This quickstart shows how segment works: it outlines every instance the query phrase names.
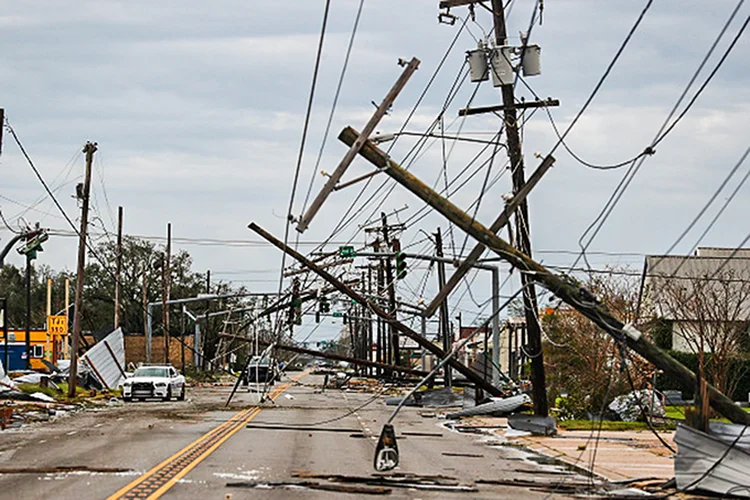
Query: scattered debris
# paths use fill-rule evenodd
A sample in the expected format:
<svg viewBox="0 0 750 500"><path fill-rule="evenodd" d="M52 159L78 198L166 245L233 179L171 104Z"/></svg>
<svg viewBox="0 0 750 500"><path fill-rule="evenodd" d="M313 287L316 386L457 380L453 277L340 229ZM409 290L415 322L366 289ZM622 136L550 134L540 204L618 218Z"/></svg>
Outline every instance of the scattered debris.
<svg viewBox="0 0 750 500"><path fill-rule="evenodd" d="M616 413L622 421L631 422L642 420L649 418L648 412L652 415L658 417L665 417L666 414L659 398L654 395L652 391L643 389L631 392L617 397L609 404L608 408Z"/></svg>
<svg viewBox="0 0 750 500"><path fill-rule="evenodd" d="M505 398L491 398L490 402L463 409L457 412L448 414L446 418L455 419L469 416L498 414L499 415L511 413L526 404L530 403L530 397L526 394L517 395Z"/></svg>
<svg viewBox="0 0 750 500"><path fill-rule="evenodd" d="M693 490L697 489L709 491L717 494L750 497L750 488L748 488L748 477L750 477L750 449L746 442L741 443L748 426L733 424L724 424L720 434L708 434L683 424L678 424L674 439L679 447L674 462L677 489Z"/></svg>
<svg viewBox="0 0 750 500"><path fill-rule="evenodd" d="M305 426L285 425L269 424L264 424L248 423L245 427L250 429L269 430L280 430L318 432L350 433L361 433L361 429L343 428L333 428L327 427Z"/></svg>
<svg viewBox="0 0 750 500"><path fill-rule="evenodd" d="M103 473L122 473L133 471L127 468L87 466L73 465L75 466L36 467L0 467L0 474L50 474L61 473L80 472Z"/></svg>
<svg viewBox="0 0 750 500"><path fill-rule="evenodd" d="M477 458L482 458L485 456L482 454L463 453L457 452L442 452L443 457L444 456L456 457Z"/></svg>
<svg viewBox="0 0 750 500"><path fill-rule="evenodd" d="M461 403L461 396L454 393L450 387L428 390L417 392L407 399L403 406L412 406L435 407L437 408L459 406ZM385 400L386 405L391 406L398 406L404 398L402 397L392 397Z"/></svg>
<svg viewBox="0 0 750 500"><path fill-rule="evenodd" d="M267 488L271 487L305 488L317 490L331 491L343 493L378 495L387 495L391 493L391 489L380 487L367 487L348 485L342 485L321 483L310 481L300 481L296 482L290 481L244 481L240 482L226 483L226 487L245 488Z"/></svg>
<svg viewBox="0 0 750 500"><path fill-rule="evenodd" d="M124 342L122 330L118 328L111 333L86 352L82 357L85 362L93 371L96 378L103 388L111 389L115 389L126 379L126 374L124 369L125 363L125 355Z"/></svg>
<svg viewBox="0 0 750 500"><path fill-rule="evenodd" d="M444 476L419 475L410 473L376 474L369 476L354 476L334 474L314 474L300 471L292 474L293 477L308 479L324 479L330 482L345 483L359 483L373 486L392 487L411 489L452 492L478 492L476 486L472 484L460 484L455 478Z"/></svg>
<svg viewBox="0 0 750 500"><path fill-rule="evenodd" d="M56 402L56 400L50 396L41 392L37 392L30 394L31 395L29 396L35 399L46 402Z"/></svg>
<svg viewBox="0 0 750 500"><path fill-rule="evenodd" d="M536 435L553 436L557 434L557 426L554 418L550 417L541 417L533 415L519 414L515 414L508 417L508 426L517 431L522 431L529 432ZM519 434L515 434L517 437Z"/></svg>
<svg viewBox="0 0 750 500"><path fill-rule="evenodd" d="M421 432L411 431L402 431L401 435L405 436L426 437L443 437L442 433Z"/></svg>

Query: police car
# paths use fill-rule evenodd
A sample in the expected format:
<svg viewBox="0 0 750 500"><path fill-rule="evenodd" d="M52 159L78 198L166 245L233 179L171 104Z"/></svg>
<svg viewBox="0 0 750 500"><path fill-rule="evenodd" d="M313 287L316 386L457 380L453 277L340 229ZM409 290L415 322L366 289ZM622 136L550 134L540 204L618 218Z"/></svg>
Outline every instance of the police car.
<svg viewBox="0 0 750 500"><path fill-rule="evenodd" d="M158 398L168 402L175 396L179 402L185 399L185 377L179 373L176 369L169 365L150 365L139 367L131 376L127 378L123 384L123 400L127 402L141 399Z"/></svg>

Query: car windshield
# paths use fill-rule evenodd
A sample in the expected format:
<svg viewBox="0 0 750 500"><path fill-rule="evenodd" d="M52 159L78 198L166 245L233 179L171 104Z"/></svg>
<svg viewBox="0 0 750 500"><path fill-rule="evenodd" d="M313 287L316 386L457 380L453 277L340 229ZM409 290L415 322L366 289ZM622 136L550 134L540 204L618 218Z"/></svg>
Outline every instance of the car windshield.
<svg viewBox="0 0 750 500"><path fill-rule="evenodd" d="M134 377L168 377L168 369L161 367L141 367L143 368L138 368L134 374Z"/></svg>
<svg viewBox="0 0 750 500"><path fill-rule="evenodd" d="M250 366L267 366L270 364L270 360L267 358L253 357L250 362Z"/></svg>

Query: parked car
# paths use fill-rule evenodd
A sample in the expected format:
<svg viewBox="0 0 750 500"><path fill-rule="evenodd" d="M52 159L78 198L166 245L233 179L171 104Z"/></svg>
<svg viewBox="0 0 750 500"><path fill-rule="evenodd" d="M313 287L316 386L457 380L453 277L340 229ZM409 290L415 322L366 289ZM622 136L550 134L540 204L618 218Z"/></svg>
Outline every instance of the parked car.
<svg viewBox="0 0 750 500"><path fill-rule="evenodd" d="M185 400L185 378L176 369L169 365L150 365L139 367L132 375L126 379L123 385L123 399L127 402L134 400L153 398L158 398L168 401L175 395L179 401Z"/></svg>
<svg viewBox="0 0 750 500"><path fill-rule="evenodd" d="M277 362L267 357L262 358L258 356L254 356L249 362L247 371L243 380L244 385L250 382L257 383L261 383L268 382L271 386L278 380L280 379L280 371Z"/></svg>

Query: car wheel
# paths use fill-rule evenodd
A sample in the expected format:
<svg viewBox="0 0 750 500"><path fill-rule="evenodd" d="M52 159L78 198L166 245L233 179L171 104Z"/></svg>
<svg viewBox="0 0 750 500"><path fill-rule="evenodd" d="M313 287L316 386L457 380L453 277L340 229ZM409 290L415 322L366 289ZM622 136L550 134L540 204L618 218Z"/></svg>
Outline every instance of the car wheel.
<svg viewBox="0 0 750 500"><path fill-rule="evenodd" d="M180 393L177 399L179 400L177 401L184 401L185 399L185 386L183 385Z"/></svg>
<svg viewBox="0 0 750 500"><path fill-rule="evenodd" d="M134 399L131 397L123 397L124 402L130 402Z"/></svg>
<svg viewBox="0 0 750 500"><path fill-rule="evenodd" d="M163 400L166 401L170 401L172 397L172 395L171 386L168 386L166 395Z"/></svg>

